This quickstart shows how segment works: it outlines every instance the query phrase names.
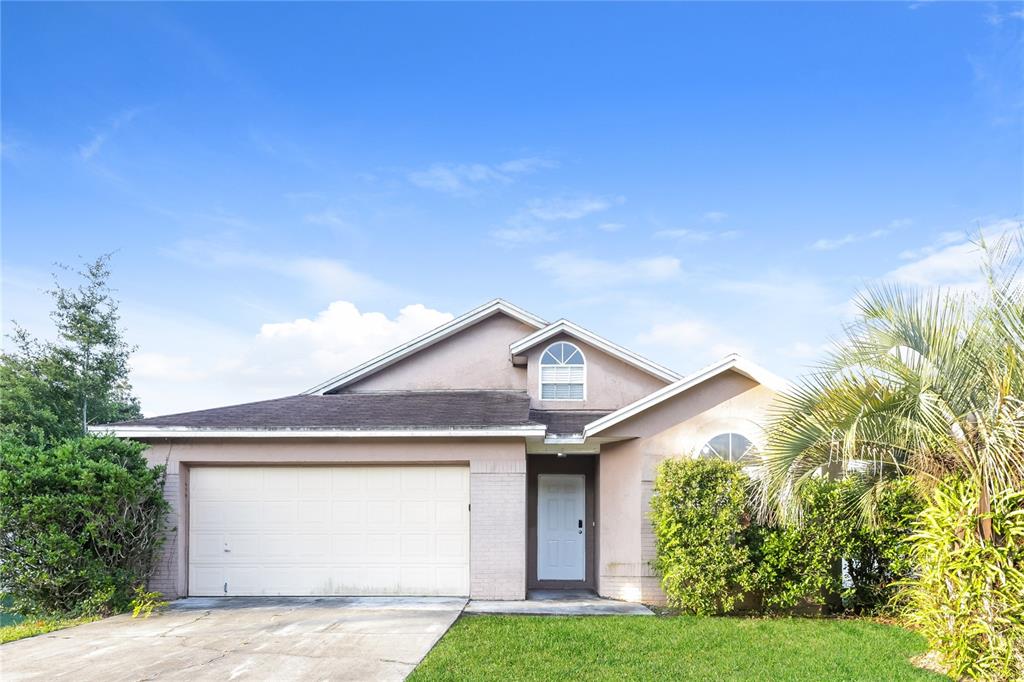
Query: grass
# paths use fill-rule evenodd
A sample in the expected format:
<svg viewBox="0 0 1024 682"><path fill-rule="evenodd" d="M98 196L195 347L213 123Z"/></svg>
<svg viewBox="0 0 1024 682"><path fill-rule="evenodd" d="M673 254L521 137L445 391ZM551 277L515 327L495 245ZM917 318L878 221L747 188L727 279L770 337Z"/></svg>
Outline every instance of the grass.
<svg viewBox="0 0 1024 682"><path fill-rule="evenodd" d="M563 679L611 680L790 680L941 680L945 678L914 667L907 659L927 651L923 637L900 628L862 620L709 618L691 616L661 617L603 616L586 617L462 616L409 678L414 682L437 680L540 680Z"/></svg>
<svg viewBox="0 0 1024 682"><path fill-rule="evenodd" d="M24 619L14 624L0 626L0 644L34 636L96 620L96 616L67 619Z"/></svg>

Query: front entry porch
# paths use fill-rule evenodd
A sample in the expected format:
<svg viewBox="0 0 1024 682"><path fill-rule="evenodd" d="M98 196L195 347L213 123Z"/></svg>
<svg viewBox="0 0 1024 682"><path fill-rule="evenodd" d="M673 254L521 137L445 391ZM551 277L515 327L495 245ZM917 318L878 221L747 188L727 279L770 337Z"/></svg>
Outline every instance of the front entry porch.
<svg viewBox="0 0 1024 682"><path fill-rule="evenodd" d="M596 590L596 554L597 538L596 499L597 455L574 455L532 454L527 456L527 590L531 592L541 590Z"/></svg>

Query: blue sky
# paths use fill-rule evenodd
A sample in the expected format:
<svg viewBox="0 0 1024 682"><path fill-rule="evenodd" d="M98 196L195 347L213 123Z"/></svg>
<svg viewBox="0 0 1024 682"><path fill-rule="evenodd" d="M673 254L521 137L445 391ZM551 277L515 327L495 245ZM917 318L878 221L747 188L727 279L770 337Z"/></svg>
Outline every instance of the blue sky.
<svg viewBox="0 0 1024 682"><path fill-rule="evenodd" d="M52 263L116 251L114 270L129 338L139 346L132 376L148 415L293 393L484 301L501 296L549 319L565 317L685 373L736 349L784 376L795 377L841 329L858 287L881 281L968 287L976 278L976 259L966 234L1006 230L1024 215L1024 15L1021 3L699 4L2 4L3 318L47 332L45 289Z"/></svg>

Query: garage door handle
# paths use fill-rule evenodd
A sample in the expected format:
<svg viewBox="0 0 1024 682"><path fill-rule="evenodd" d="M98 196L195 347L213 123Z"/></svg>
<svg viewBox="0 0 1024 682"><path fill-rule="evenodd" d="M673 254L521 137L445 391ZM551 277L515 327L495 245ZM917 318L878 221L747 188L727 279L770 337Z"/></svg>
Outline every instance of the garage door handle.
<svg viewBox="0 0 1024 682"><path fill-rule="evenodd" d="M225 553L229 553L232 551L228 548L224 548L223 552L224 551Z"/></svg>

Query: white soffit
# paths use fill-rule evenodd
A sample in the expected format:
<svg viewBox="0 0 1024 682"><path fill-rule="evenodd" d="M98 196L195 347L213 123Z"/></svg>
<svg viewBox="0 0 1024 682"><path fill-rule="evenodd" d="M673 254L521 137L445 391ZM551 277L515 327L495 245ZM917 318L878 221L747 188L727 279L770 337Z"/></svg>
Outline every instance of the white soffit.
<svg viewBox="0 0 1024 682"><path fill-rule="evenodd" d="M734 371L776 392L783 392L789 390L791 386L787 381L754 363L743 358L737 354L730 354L718 362L681 379L632 403L586 425L583 437L588 438L608 428L678 395L706 381L727 371Z"/></svg>
<svg viewBox="0 0 1024 682"><path fill-rule="evenodd" d="M663 366L653 362L588 330L565 319L561 319L510 345L510 356L518 356L533 347L551 338L563 333L599 349L653 376L669 382L674 382L680 379L681 375Z"/></svg>
<svg viewBox="0 0 1024 682"><path fill-rule="evenodd" d="M439 429L377 429L373 430L347 429L228 429L218 428L200 429L184 427L134 426L100 426L89 426L89 433L100 436L109 435L125 438L168 438L181 439L210 438L223 439L246 438L441 438L522 437L543 437L547 429L542 425L530 425L487 428Z"/></svg>
<svg viewBox="0 0 1024 682"><path fill-rule="evenodd" d="M306 395L324 394L339 387L352 383L438 342L480 321L498 313L503 313L529 326L542 329L547 323L542 319L502 299L495 299L454 319L449 322L384 353L320 384L302 393Z"/></svg>

